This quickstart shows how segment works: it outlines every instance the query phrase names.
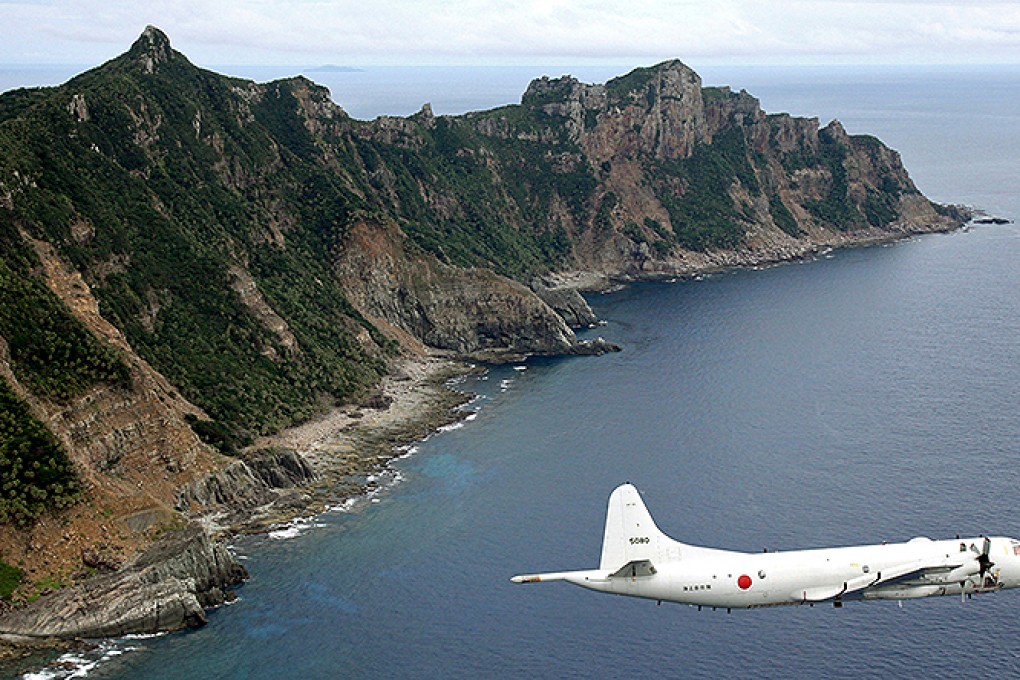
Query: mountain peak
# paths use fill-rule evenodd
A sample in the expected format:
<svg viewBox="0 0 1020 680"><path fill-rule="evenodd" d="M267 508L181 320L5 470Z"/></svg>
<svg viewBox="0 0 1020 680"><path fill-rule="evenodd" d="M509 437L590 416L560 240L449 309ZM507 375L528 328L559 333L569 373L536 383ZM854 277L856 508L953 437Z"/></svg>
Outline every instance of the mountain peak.
<svg viewBox="0 0 1020 680"><path fill-rule="evenodd" d="M166 63L172 57L172 50L169 39L161 30L149 24L132 46L129 52L130 56L141 61L145 73L153 73L158 64Z"/></svg>

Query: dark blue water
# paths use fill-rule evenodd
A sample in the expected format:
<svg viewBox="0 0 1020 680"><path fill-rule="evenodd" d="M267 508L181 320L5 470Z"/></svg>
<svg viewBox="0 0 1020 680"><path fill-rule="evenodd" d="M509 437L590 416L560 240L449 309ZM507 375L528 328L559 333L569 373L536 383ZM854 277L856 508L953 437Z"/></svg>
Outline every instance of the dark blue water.
<svg viewBox="0 0 1020 680"><path fill-rule="evenodd" d="M292 540L247 539L237 546L254 575L236 604L213 612L209 626L196 632L123 643L130 651L100 664L90 678L214 678L847 677L1010 676L1020 674L1020 591L978 597L964 605L956 598L825 607L719 612L600 595L564 584L511 585L512 573L596 567L607 496L618 483L636 483L661 528L682 541L740 550L789 549L983 533L1020 536L1020 294L1020 230L1010 224L837 253L818 261L714 276L702 281L636 286L591 300L608 325L596 331L626 348L624 352L599 358L529 361L525 370L503 367L462 386L480 394L476 419L424 442L414 456L398 463L403 482L353 512L326 514L315 528ZM952 74L933 84L929 73L911 80L901 72L892 101L883 84L777 82L772 109L795 109L813 101L843 103L841 118L851 131L892 135L920 186L940 199L975 203L1012 216L1020 215L1017 107L1002 109L1020 94L994 72L969 88Z"/></svg>

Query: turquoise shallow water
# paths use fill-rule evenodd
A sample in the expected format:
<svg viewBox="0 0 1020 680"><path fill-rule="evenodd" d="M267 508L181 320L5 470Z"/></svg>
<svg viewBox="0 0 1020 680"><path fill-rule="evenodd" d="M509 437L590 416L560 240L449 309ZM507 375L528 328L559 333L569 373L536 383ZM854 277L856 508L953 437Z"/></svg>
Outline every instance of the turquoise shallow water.
<svg viewBox="0 0 1020 680"><path fill-rule="evenodd" d="M196 632L125 642L89 678L539 677L845 677L1010 676L1020 673L1019 592L979 597L963 606L956 598L849 605L843 609L798 607L728 614L599 595L563 584L513 586L512 573L591 567L597 563L607 495L622 480L637 484L661 528L683 541L743 550L786 549L984 533L1020 536L1020 425L1016 410L1020 387L1020 230L1012 224L833 253L814 261L672 284L637 285L591 301L607 325L594 331L624 346L624 352L599 358L530 361L518 367L502 367L460 386L479 394L474 419L428 440L396 465L400 482L348 513L328 513L295 539L246 539L236 546L254 575L236 604L213 612L209 626ZM809 73L761 75L762 83L746 83L771 109L836 108L850 132L872 131L900 150L920 187L938 199L974 203L1013 217L1020 214L1014 182L1018 173L1016 81L992 73L979 83L944 74L872 76L828 85Z"/></svg>

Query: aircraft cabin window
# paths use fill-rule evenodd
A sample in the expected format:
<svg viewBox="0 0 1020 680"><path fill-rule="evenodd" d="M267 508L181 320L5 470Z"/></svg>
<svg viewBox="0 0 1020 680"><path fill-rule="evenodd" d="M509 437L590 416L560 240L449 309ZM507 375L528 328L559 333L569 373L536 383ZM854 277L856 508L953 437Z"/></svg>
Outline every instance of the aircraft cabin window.
<svg viewBox="0 0 1020 680"><path fill-rule="evenodd" d="M961 542L960 545L960 552L966 552L967 548L966 549L966 544Z"/></svg>

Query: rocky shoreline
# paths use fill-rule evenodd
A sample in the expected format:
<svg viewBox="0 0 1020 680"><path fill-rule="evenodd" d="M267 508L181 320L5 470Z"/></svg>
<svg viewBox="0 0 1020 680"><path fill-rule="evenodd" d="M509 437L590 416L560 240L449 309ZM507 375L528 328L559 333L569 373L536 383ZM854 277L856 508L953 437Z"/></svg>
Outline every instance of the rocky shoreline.
<svg viewBox="0 0 1020 680"><path fill-rule="evenodd" d="M424 438L441 427L462 418L454 409L471 398L448 387L449 380L477 369L472 365L437 356L401 360L375 391L358 404L337 408L307 423L260 440L236 462L179 492L178 510L192 518L159 539L135 559L111 573L100 574L11 611L0 613L0 664L48 650L89 647L88 639L179 630L205 624L205 609L233 600L230 588L247 578L247 573L223 545L222 539L237 534L266 532L279 524L322 512L346 500L364 494L371 486L370 478L400 453L399 448ZM186 513L191 503L203 509L199 513Z"/></svg>
<svg viewBox="0 0 1020 680"><path fill-rule="evenodd" d="M261 533L273 526L298 518L318 514L366 492L373 486L369 480L400 454L401 448L423 439L439 429L462 418L455 409L470 399L469 395L450 389L450 380L479 369L472 365L436 355L401 360L381 382L378 389L357 404L335 409L301 425L259 440L250 448L257 455L269 451L283 451L295 453L308 466L310 473L303 483L278 489L278 498L252 512L230 517L215 511L203 515L202 522L213 534Z"/></svg>
<svg viewBox="0 0 1020 680"><path fill-rule="evenodd" d="M921 235L953 232L971 223L981 224L980 212L970 207L957 205L949 207L953 214L941 221L929 223L902 222L883 229L868 229L849 232L827 232L807 235L804 239L758 235L745 249L702 252L684 252L681 257L667 261L647 260L639 267L627 271L605 270L564 271L548 276L544 282L549 290L575 290L589 292L600 292L628 283L677 279L688 279L735 269L760 267L811 259L823 252L843 248L854 248L891 243Z"/></svg>

